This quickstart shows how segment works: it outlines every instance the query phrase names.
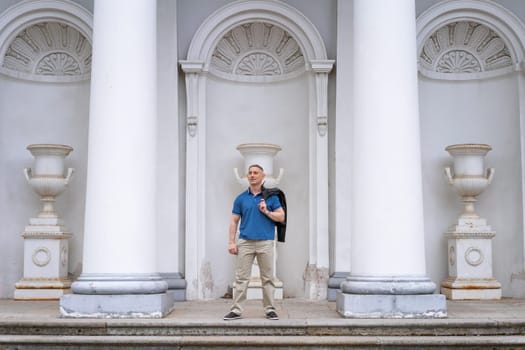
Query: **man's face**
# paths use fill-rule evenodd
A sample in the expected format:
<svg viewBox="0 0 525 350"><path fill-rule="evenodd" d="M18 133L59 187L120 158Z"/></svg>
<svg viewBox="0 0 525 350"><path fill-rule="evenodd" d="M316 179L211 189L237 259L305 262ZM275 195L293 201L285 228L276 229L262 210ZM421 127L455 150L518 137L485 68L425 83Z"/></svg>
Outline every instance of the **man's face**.
<svg viewBox="0 0 525 350"><path fill-rule="evenodd" d="M264 174L262 170L259 168L254 166L249 168L247 176L248 182L249 180L250 185L257 185L257 186L261 184L264 178Z"/></svg>

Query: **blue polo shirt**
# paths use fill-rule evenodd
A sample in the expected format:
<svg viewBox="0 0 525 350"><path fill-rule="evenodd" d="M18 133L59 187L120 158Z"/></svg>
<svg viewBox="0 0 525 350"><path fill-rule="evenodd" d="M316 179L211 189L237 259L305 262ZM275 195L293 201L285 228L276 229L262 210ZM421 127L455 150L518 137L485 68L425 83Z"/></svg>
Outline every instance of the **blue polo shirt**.
<svg viewBox="0 0 525 350"><path fill-rule="evenodd" d="M254 196L249 189L238 195L235 200L233 206L232 213L240 216L241 220L239 229L240 233L239 237L248 240L274 240L275 234L275 223L258 209L258 205L262 198L262 192ZM273 195L266 199L266 205L269 211L275 210L281 207L278 197Z"/></svg>

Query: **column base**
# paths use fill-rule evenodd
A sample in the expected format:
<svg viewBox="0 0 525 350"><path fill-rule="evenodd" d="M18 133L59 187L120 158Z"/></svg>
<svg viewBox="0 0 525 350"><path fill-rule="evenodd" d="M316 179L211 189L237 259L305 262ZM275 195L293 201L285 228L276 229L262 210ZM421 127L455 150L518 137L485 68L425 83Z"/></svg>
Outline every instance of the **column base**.
<svg viewBox="0 0 525 350"><path fill-rule="evenodd" d="M160 294L131 294L109 295L67 294L60 298L60 312L62 317L69 318L161 318L167 315L173 310L175 301L173 293L162 293Z"/></svg>
<svg viewBox="0 0 525 350"><path fill-rule="evenodd" d="M168 293L172 293L175 301L186 301L186 291L187 283L184 277L181 273L160 273L161 278L168 283Z"/></svg>
<svg viewBox="0 0 525 350"><path fill-rule="evenodd" d="M338 291L336 301L336 309L339 314L346 318L447 318L446 300L444 295L438 294L395 295L378 294L374 295L370 294L348 294Z"/></svg>
<svg viewBox="0 0 525 350"><path fill-rule="evenodd" d="M337 293L341 288L341 283L345 281L346 279L350 274L349 272L334 272L331 276L328 281L328 292L327 297L328 301L336 301Z"/></svg>
<svg viewBox="0 0 525 350"><path fill-rule="evenodd" d="M479 279L463 278L455 278L451 277L442 282L441 292L450 300L498 300L502 298L502 293L501 284L494 278Z"/></svg>
<svg viewBox="0 0 525 350"><path fill-rule="evenodd" d="M71 293L71 281L66 279L26 279L24 278L15 284L14 300L59 300L61 296Z"/></svg>

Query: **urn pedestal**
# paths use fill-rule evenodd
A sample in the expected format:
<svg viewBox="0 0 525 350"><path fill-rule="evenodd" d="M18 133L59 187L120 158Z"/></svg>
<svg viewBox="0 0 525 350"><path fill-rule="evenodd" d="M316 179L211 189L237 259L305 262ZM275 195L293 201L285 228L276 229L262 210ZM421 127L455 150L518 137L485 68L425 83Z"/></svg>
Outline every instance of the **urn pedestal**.
<svg viewBox="0 0 525 350"><path fill-rule="evenodd" d="M250 143L248 144L242 144L236 147L244 158L244 174L246 174L250 165L257 164L263 167L266 176L263 185L268 188L278 186L284 172L283 168L279 168L279 173L277 177L273 177L273 163L275 155L282 149L277 145L262 143ZM251 279L248 285L247 295L247 299L263 299L262 288L262 283L259 274L259 268L257 262L256 258L252 267ZM275 290L274 299L283 299L283 282L274 276L274 283ZM238 168L234 168L234 173L239 183L246 189L249 185L246 175L241 178ZM274 241L274 271L276 271L276 261L277 257L276 246L276 241ZM233 297L236 298L236 289L234 284L233 293Z"/></svg>
<svg viewBox="0 0 525 350"><path fill-rule="evenodd" d="M15 284L14 300L58 300L61 296L70 292L71 280L68 279L68 240L72 235L58 216L54 208L55 197L64 191L72 176L74 170L70 168L64 177L64 159L73 149L67 145L45 144L34 144L27 147L35 159L33 167L25 169L25 175L28 182L35 192L40 195L43 206L41 211L37 217L31 218L22 235L24 239L24 274L22 279Z"/></svg>
<svg viewBox="0 0 525 350"><path fill-rule="evenodd" d="M454 159L453 173L447 166L445 173L449 182L461 197L464 204L464 210L458 220L457 224L451 226L446 233L448 241L448 263L449 277L441 283L441 291L449 300L480 300L501 299L501 284L493 277L492 268L492 240L496 234L482 217L477 214L474 207L477 197L490 183L494 175L494 168L484 169L484 157L491 148L488 144L461 144L448 146L446 149Z"/></svg>

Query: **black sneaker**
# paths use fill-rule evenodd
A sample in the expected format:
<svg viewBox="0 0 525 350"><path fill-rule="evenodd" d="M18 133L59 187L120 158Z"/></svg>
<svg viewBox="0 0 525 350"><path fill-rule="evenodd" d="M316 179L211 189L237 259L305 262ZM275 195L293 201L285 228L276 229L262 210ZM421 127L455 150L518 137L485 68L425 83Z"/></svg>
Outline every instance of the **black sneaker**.
<svg viewBox="0 0 525 350"><path fill-rule="evenodd" d="M270 320L278 320L279 318L275 311L272 310L272 311L267 312L266 314L266 318Z"/></svg>
<svg viewBox="0 0 525 350"><path fill-rule="evenodd" d="M241 315L236 313L232 311L225 315L223 319L224 320L231 320L240 319L241 317Z"/></svg>

